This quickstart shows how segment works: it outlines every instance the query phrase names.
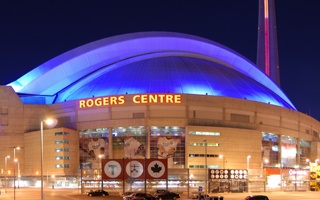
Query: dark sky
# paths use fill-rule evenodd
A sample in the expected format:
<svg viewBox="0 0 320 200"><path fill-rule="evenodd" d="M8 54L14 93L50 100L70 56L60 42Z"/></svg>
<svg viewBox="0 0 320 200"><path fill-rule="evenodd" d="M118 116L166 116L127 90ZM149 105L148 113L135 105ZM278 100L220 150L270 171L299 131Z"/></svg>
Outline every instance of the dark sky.
<svg viewBox="0 0 320 200"><path fill-rule="evenodd" d="M167 31L185 33L203 37L222 44L238 52L254 62L256 58L258 15L258 0L198 0L144 1L72 0L64 0L18 1L2 0L0 4L0 85L5 85L17 79L26 73L52 58L81 45L104 38L121 34L145 31ZM299 111L312 116L320 121L320 65L318 61L320 56L320 27L319 0L308 0L304 1L292 0L275 0L276 7L281 85L282 89Z"/></svg>

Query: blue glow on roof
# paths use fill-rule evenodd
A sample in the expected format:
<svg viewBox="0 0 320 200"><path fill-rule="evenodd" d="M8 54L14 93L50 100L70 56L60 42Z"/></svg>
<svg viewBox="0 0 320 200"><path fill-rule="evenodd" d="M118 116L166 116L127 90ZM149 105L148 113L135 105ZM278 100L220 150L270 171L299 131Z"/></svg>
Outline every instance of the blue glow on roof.
<svg viewBox="0 0 320 200"><path fill-rule="evenodd" d="M194 94L232 97L268 103L288 108L295 109L293 105L280 88L253 64L239 54L217 43L198 37L183 34L162 32L147 32L122 35L105 39L90 43L67 52L41 65L10 84L17 93L29 94L35 97L42 96L47 104L92 97L113 95L151 93L169 93ZM32 96L26 97L21 97L22 101L28 98L28 103L32 102Z"/></svg>

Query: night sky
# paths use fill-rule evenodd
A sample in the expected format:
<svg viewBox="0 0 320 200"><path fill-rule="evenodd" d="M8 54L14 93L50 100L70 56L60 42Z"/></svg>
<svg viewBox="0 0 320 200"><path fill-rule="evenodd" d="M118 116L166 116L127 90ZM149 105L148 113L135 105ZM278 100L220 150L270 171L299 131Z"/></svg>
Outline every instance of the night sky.
<svg viewBox="0 0 320 200"><path fill-rule="evenodd" d="M72 49L93 41L108 37L127 33L147 31L165 31L185 33L206 38L224 45L236 51L255 63L256 59L258 16L258 0L221 0L179 1L175 0L167 1L110 1L106 0L100 1L71 0L11 1L0 1L0 61L1 65L0 72L0 85L5 85L17 79L26 73L52 58ZM318 61L320 54L320 27L319 0L296 1L292 0L275 0L276 7L281 88L293 103L299 111L320 120L320 65Z"/></svg>

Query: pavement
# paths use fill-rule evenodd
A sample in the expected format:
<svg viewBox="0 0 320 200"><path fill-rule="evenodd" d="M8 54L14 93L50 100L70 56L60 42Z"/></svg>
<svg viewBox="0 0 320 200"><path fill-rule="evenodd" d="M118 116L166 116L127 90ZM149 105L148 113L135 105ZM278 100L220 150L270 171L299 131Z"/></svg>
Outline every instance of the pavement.
<svg viewBox="0 0 320 200"><path fill-rule="evenodd" d="M246 196L251 195L262 194L268 196L270 200L298 200L302 199L315 200L319 200L320 192L313 192L309 191L305 192L300 192L256 192L234 193L213 193L209 196L217 196L219 195L224 197L223 200L243 200ZM106 200L122 200L122 197L116 192L109 191L110 195L106 197L89 197L85 194L81 194L80 189L76 188L71 189L59 188L45 188L44 193L44 200L70 200L91 199L98 200L102 199ZM40 188L18 188L14 191L12 187L7 189L7 194L0 195L0 200L14 200L18 199L25 200L34 200L41 199L41 195ZM180 200L187 200L187 194L182 194Z"/></svg>

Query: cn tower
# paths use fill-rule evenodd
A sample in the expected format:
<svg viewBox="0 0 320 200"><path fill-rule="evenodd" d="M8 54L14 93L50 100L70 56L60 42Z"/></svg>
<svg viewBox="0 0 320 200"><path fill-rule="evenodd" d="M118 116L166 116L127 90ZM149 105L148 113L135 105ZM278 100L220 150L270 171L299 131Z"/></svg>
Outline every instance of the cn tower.
<svg viewBox="0 0 320 200"><path fill-rule="evenodd" d="M259 11L258 32L258 36L257 59L257 66L272 80L280 87L280 76L279 67L278 52L276 23L275 4L275 0L259 0Z"/></svg>

